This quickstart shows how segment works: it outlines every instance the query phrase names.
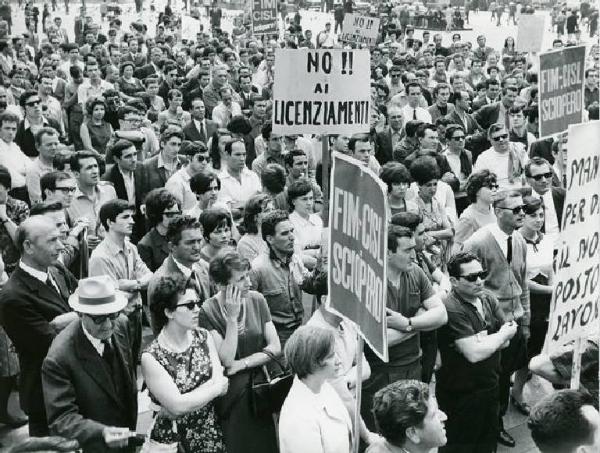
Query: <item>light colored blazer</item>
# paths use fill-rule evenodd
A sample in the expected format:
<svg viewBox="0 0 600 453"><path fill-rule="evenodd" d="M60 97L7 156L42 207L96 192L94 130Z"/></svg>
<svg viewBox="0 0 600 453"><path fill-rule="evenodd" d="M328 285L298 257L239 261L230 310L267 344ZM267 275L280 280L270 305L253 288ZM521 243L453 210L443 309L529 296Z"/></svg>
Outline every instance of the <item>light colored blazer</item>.
<svg viewBox="0 0 600 453"><path fill-rule="evenodd" d="M352 427L350 416L341 399L329 383L324 383L320 393L315 394L303 383L296 377L282 408L279 424L280 453L348 453L351 447Z"/></svg>

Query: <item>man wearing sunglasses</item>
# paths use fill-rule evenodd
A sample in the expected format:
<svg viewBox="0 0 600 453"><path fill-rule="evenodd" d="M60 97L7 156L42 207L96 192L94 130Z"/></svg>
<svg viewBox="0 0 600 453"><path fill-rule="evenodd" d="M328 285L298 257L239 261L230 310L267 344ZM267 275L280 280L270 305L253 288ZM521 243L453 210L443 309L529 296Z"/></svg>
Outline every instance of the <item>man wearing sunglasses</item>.
<svg viewBox="0 0 600 453"><path fill-rule="evenodd" d="M449 416L446 424L447 444L442 452L471 453L491 453L496 451L497 443L499 402L498 395L501 350L506 347L517 331L517 325L514 321L505 322L503 313L495 296L483 287L487 274L476 255L470 252L462 252L453 256L447 264L452 289L444 302L448 315L448 323L438 330L438 342L443 365L437 373L436 395L441 409Z"/></svg>
<svg viewBox="0 0 600 453"><path fill-rule="evenodd" d="M515 190L505 191L497 193L493 205L497 221L481 228L465 241L463 250L474 252L486 272L484 287L495 295L506 321L515 321L519 326L509 345L501 354L501 367L498 397L500 404L500 417L507 412L510 386L510 377L512 373L528 366L526 342L529 335L530 311L529 292L527 274L527 245L521 234L517 231L522 225L525 216L520 192ZM515 446L515 441L504 429L501 417L498 442L508 446Z"/></svg>
<svg viewBox="0 0 600 453"><path fill-rule="evenodd" d="M54 434L77 440L84 451L108 451L131 452L135 448L127 448L129 438L136 427L137 415L137 389L135 377L135 358L132 354L132 338L129 333L127 317L119 315L127 305L127 297L117 291L112 280L107 275L80 280L78 290L69 299L69 304L80 318L68 325L54 341L42 366L42 381L49 424Z"/></svg>
<svg viewBox="0 0 600 453"><path fill-rule="evenodd" d="M190 185L190 181L193 176L202 172L212 170L211 159L209 152L205 144L199 141L193 142L184 141L180 149L179 156L184 156L187 164L171 176L164 187L175 196L180 201L182 209L186 211L190 210L196 205L197 201L196 195L192 192Z"/></svg>
<svg viewBox="0 0 600 453"><path fill-rule="evenodd" d="M37 90L25 90L19 100L19 105L23 108L25 115L24 119L20 123L17 129L16 136L14 141L20 147L24 154L30 157L37 157L39 153L35 145L34 132L38 130L42 127L51 127L57 131L60 137L60 126L55 120L42 116L42 110L41 99Z"/></svg>
<svg viewBox="0 0 600 453"><path fill-rule="evenodd" d="M558 239L562 217L566 192L564 188L552 185L554 173L550 164L547 160L541 157L532 157L525 167L525 174L528 183L532 189L532 196L541 199L544 209L544 225L542 230L545 234L550 235Z"/></svg>

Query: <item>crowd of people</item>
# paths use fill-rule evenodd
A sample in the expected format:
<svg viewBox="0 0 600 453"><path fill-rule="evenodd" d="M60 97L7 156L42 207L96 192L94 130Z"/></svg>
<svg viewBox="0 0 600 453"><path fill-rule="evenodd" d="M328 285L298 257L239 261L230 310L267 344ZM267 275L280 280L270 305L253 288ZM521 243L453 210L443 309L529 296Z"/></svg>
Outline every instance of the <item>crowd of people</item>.
<svg viewBox="0 0 600 453"><path fill-rule="evenodd" d="M371 54L371 132L327 137L329 150L348 155L377 174L387 187L387 330L390 361L384 362L367 346L359 359L356 327L328 307L324 180L331 169L324 168L320 135L276 135L270 122L276 66L274 48L338 48L337 29L310 30L296 13L281 38L261 39L241 22L230 35L221 29L222 12L216 2L209 8L211 29L180 39L170 2L150 38L143 21L97 23L82 9L70 33L56 14L39 36L31 23L28 33L0 38L0 325L0 422L14 428L28 423L29 446L42 438L73 451L73 440L86 452L141 451L347 453L357 441L366 452L495 452L498 444L516 446L502 421L510 405L528 417L533 439L543 453L600 449L598 402L598 337L589 338L582 360L581 392L559 390L532 410L523 391L533 373L560 387L569 383L574 345L548 356L542 351L550 313L555 256L563 223L568 134L538 139L538 75L536 62L517 52L512 36L498 50L487 45L484 34L471 43L455 32L448 43L443 36L400 24L388 25ZM599 46L592 45L585 64L585 121L598 120ZM152 423L136 436L141 382L151 401ZM17 389L24 414L9 411L9 397ZM362 386L360 415L356 413L357 383ZM558 37L552 47L572 45Z"/></svg>

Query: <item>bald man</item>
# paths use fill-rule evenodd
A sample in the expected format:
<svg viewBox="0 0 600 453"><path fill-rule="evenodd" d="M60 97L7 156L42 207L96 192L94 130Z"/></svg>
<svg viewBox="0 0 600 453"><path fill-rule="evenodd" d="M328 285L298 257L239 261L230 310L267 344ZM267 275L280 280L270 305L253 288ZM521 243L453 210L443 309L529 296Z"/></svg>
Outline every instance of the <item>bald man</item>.
<svg viewBox="0 0 600 453"><path fill-rule="evenodd" d="M33 437L40 437L49 435L43 396L41 378L41 367L49 347L57 333L72 321L77 319L76 313L72 312L68 304L68 299L77 287L77 279L57 260L63 247L60 241L61 234L54 221L44 216L33 216L22 222L16 232L15 241L21 255L21 260L0 294L0 318L3 326L18 352L21 371L20 402L22 408L29 418L29 434Z"/></svg>

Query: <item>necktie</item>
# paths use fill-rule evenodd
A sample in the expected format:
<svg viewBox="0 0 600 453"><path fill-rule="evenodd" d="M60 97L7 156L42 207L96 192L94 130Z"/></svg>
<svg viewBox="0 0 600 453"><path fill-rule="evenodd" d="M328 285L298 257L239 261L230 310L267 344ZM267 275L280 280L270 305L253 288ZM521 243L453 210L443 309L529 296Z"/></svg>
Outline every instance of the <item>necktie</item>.
<svg viewBox="0 0 600 453"><path fill-rule="evenodd" d="M512 235L507 238L507 261L510 265L512 261Z"/></svg>
<svg viewBox="0 0 600 453"><path fill-rule="evenodd" d="M104 350L102 356L108 366L110 371L112 376L115 370L114 365L115 355L114 350L109 339L101 341L104 346Z"/></svg>
<svg viewBox="0 0 600 453"><path fill-rule="evenodd" d="M204 122L200 122L200 137L201 141L205 143L207 140Z"/></svg>
<svg viewBox="0 0 600 453"><path fill-rule="evenodd" d="M505 127L507 130L507 132L510 128L510 118L508 110L505 110Z"/></svg>
<svg viewBox="0 0 600 453"><path fill-rule="evenodd" d="M413 120L417 120L417 116L416 109L413 109Z"/></svg>
<svg viewBox="0 0 600 453"><path fill-rule="evenodd" d="M540 231L543 233L545 233L545 226L547 215L547 213L545 209L545 205L543 201L543 198L540 198L540 199L542 202L541 206L544 211L544 223L543 223Z"/></svg>

